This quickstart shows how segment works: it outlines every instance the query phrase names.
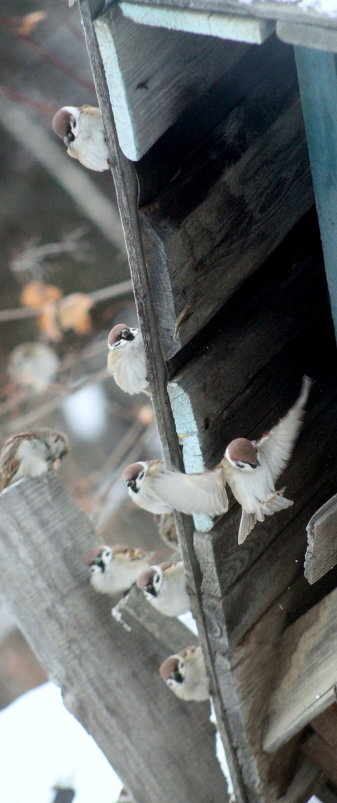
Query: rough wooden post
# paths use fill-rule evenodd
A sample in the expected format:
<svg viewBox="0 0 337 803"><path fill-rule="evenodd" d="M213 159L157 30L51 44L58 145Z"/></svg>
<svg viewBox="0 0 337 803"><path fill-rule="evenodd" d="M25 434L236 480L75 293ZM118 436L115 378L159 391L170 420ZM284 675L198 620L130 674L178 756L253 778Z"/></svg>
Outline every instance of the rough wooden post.
<svg viewBox="0 0 337 803"><path fill-rule="evenodd" d="M127 633L110 616L111 601L93 591L89 585L84 557L97 538L89 521L65 491L55 475L41 481L23 480L2 493L0 499L0 593L7 599L20 626L51 678L61 685L66 705L93 736L139 803L184 803L188 800L219 803L228 800L225 780L215 756L214 727L209 721L209 704L184 704L176 699L160 680L158 668L163 658L180 647L181 638L187 645L191 639L189 632L177 621L176 638L172 639L172 621L167 635L165 617L161 617L160 639L134 619L131 633Z"/></svg>

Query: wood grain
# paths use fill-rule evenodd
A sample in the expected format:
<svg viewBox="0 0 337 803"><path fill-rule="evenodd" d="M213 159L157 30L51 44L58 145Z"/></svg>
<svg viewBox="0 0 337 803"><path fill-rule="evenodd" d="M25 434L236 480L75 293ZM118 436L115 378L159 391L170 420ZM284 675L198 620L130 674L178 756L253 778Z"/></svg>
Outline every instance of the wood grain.
<svg viewBox="0 0 337 803"><path fill-rule="evenodd" d="M273 693L270 698L269 709L263 740L264 749L273 752L297 733L312 719L335 702L335 685L337 678L336 655L337 591L336 589L305 614L286 630L280 641L279 652L280 669ZM287 705L283 705L286 699Z"/></svg>
<svg viewBox="0 0 337 803"><path fill-rule="evenodd" d="M268 256L312 204L311 182L300 107L291 52L274 42L274 56L270 55L270 71L265 63L260 65L260 79L249 93L212 132L195 151L177 176L152 204L142 208L140 214L143 241L164 356L168 360L199 331L241 284ZM278 80L281 73L285 80Z"/></svg>
<svg viewBox="0 0 337 803"><path fill-rule="evenodd" d="M305 557L304 570L304 574L310 584L314 583L335 566L337 562L337 495L334 495L314 513L307 525L307 534L308 544Z"/></svg>
<svg viewBox="0 0 337 803"><path fill-rule="evenodd" d="M336 747L329 744L316 733L309 737L302 745L302 750L312 763L319 767L329 779L337 786L336 748Z"/></svg>
<svg viewBox="0 0 337 803"><path fill-rule="evenodd" d="M125 17L117 3L109 6L104 14L96 18L94 25L103 63L120 146L124 154L131 160L139 160L165 131L174 123L187 106L211 87L220 76L224 74L241 55L240 48L220 40L154 27L140 25Z"/></svg>
<svg viewBox="0 0 337 803"><path fill-rule="evenodd" d="M309 723L310 725L321 737L326 742L332 747L336 749L337 747L337 704L335 703Z"/></svg>
<svg viewBox="0 0 337 803"><path fill-rule="evenodd" d="M213 727L209 722L208 704L194 705L181 704L163 685L158 672L161 661L177 648L171 627L176 627L180 644L183 630L188 644L191 636L178 621L169 623L170 636L166 639L166 621L161 621L159 639L134 620L131 634L127 634L110 616L111 601L90 589L84 557L97 538L88 519L77 508L55 476L43 481L24 480L2 493L0 499L1 589L21 627L51 678L61 685L66 705L94 737L139 803L175 800L185 803L191 795L202 803L210 797L215 801L227 800L224 778L215 757ZM170 756L170 762L162 762L162 755ZM207 756L201 767L199 755ZM20 560L13 560L13 555L20 555Z"/></svg>

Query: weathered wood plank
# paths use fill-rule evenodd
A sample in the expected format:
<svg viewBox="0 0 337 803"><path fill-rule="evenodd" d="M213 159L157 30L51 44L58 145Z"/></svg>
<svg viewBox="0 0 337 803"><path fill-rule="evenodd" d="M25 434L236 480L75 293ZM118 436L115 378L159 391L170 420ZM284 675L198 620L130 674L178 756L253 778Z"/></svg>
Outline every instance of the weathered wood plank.
<svg viewBox="0 0 337 803"><path fill-rule="evenodd" d="M89 584L84 556L97 538L88 519L78 509L54 475L44 481L24 480L4 492L0 497L1 577L1 592L7 599L23 631L51 677L61 685L66 704L94 737L139 802L176 800L185 803L191 795L202 803L210 796L216 801L227 800L224 779L214 754L214 731L208 720L208 705L188 706L175 699L163 685L158 673L159 663L177 647L166 639L166 621L161 621L160 640L135 621L129 635L109 616L110 600L94 593ZM201 768L199 755L208 756ZM162 762L162 755L170 755L170 762ZM20 560L13 560L13 555L20 555ZM191 634L186 630L187 644ZM186 629L177 621L177 628ZM173 623L169 622L171 636Z"/></svg>
<svg viewBox="0 0 337 803"><path fill-rule="evenodd" d="M255 125L247 129L247 106L244 102L230 114L223 125L214 131L214 143L207 142L202 153L197 151L188 173L184 171L153 204L140 210L143 241L165 360L169 359L197 333L221 307L246 278L262 263L312 204L311 184L300 107L293 95L289 106L289 96L282 83L283 97L275 115L275 107L270 105L270 95L279 96L277 83L278 67L275 62L271 67L275 87L268 86L268 102L263 91L267 89L263 80L256 82L256 93L249 94L249 108L259 114L264 130L257 133ZM242 149L242 140L248 144Z"/></svg>
<svg viewBox="0 0 337 803"><path fill-rule="evenodd" d="M313 50L307 47L297 47L295 50L301 100L306 132L316 203L321 235L325 266L331 302L332 316L337 334L337 285L335 256L337 243L336 234L337 212L337 176L336 172L337 156L337 81L335 57L333 53Z"/></svg>
<svg viewBox="0 0 337 803"><path fill-rule="evenodd" d="M335 702L335 684L337 679L336 658L337 590L335 590L305 614L286 630L280 641L279 650L280 669L275 689L270 698L269 709L263 740L264 749L273 752L297 733L311 720Z"/></svg>
<svg viewBox="0 0 337 803"><path fill-rule="evenodd" d="M337 561L337 495L335 495L319 508L314 514L307 525L307 532L308 544L305 557L304 570L305 576L309 583L313 584L336 565Z"/></svg>
<svg viewBox="0 0 337 803"><path fill-rule="evenodd" d="M337 51L337 30L311 25L292 22L278 21L276 25L276 32L279 38L283 41L290 44L303 46L323 51Z"/></svg>
<svg viewBox="0 0 337 803"><path fill-rule="evenodd" d="M296 22L337 28L337 14L330 8L322 8L318 11L316 6L312 2L312 6L306 4L305 8L291 2L279 2L279 0L256 0L247 6L247 2L240 2L240 0L189 0L188 7L197 10L209 12L229 13L246 16L248 14L254 18L265 19L287 20L290 22ZM186 0L165 0L165 6L176 8L186 8ZM162 0L146 0L146 5L157 7L162 5ZM139 0L135 0L138 4Z"/></svg>
<svg viewBox="0 0 337 803"><path fill-rule="evenodd" d="M124 16L119 5L111 4L103 15L96 19L94 25L101 53L120 146L124 154L131 160L139 160L166 130L171 126L190 103L202 94L241 57L242 51L239 46L206 37L201 38L196 35L139 25Z"/></svg>
<svg viewBox="0 0 337 803"><path fill-rule="evenodd" d="M337 747L337 704L335 703L316 718L310 722L310 726L319 734L323 740L336 749Z"/></svg>
<svg viewBox="0 0 337 803"><path fill-rule="evenodd" d="M312 763L319 767L330 780L337 786L336 748L326 742L317 733L310 736L302 745L302 750Z"/></svg>
<svg viewBox="0 0 337 803"><path fill-rule="evenodd" d="M336 791L330 788L330 784L329 786L324 786L319 789L319 800L323 803L337 803L337 789Z"/></svg>
<svg viewBox="0 0 337 803"><path fill-rule="evenodd" d="M253 44L261 44L273 32L275 27L273 22L253 19L249 17L241 17L225 14L220 14L192 11L188 9L173 9L161 8L130 2L124 1L119 4L123 14L137 24L152 26L210 36Z"/></svg>
<svg viewBox="0 0 337 803"><path fill-rule="evenodd" d="M134 168L125 158L119 148L103 67L92 23L89 0L79 0L88 51L92 66L97 94L102 111L106 135L112 157L112 167L116 188L117 197L126 240L127 249L135 292L136 305L143 336L147 360L148 373L151 385L154 410L161 441L164 459L169 464L182 465L180 451L166 388L166 367L162 357L151 293L141 240L137 210L138 198L138 185ZM200 569L193 548L193 529L190 517L176 516L189 587L195 587L199 605L193 610L197 619L199 638L204 650L212 678L212 687L219 690L214 670L214 661L209 649L203 618L200 607ZM239 750L236 735L231 731L221 695L216 695L214 699L219 731L226 750L226 755L238 803L248 803L238 754Z"/></svg>

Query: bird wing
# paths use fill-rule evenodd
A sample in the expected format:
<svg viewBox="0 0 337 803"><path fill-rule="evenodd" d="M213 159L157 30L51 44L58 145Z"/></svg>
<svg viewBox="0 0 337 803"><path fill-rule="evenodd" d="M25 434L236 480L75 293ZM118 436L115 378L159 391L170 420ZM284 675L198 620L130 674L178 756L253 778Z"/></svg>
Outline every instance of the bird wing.
<svg viewBox="0 0 337 803"><path fill-rule="evenodd" d="M179 511L188 514L220 515L228 510L228 500L221 468L197 474L188 475L177 471L166 471L151 479L152 487L160 499Z"/></svg>
<svg viewBox="0 0 337 803"><path fill-rule="evenodd" d="M256 443L258 450L264 457L270 469L274 482L285 468L290 458L294 444L302 424L304 413L304 407L307 400L312 383L312 380L305 376L303 378L301 392L299 397L294 405L272 430L258 441Z"/></svg>
<svg viewBox="0 0 337 803"><path fill-rule="evenodd" d="M246 513L242 508L242 513L240 523L238 537L238 544L243 544L249 534L254 527L256 522L256 515L253 513Z"/></svg>

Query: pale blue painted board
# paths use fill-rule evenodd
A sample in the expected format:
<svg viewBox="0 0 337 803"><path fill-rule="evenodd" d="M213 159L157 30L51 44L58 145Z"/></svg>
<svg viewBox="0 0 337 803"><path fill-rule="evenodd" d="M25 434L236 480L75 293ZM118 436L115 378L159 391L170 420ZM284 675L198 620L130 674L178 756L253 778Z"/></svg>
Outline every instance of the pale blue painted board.
<svg viewBox="0 0 337 803"><path fill-rule="evenodd" d="M329 52L315 50L304 47L296 47L295 51L299 83L315 196L320 228L325 265L335 331L337 337L337 80L335 54Z"/></svg>

